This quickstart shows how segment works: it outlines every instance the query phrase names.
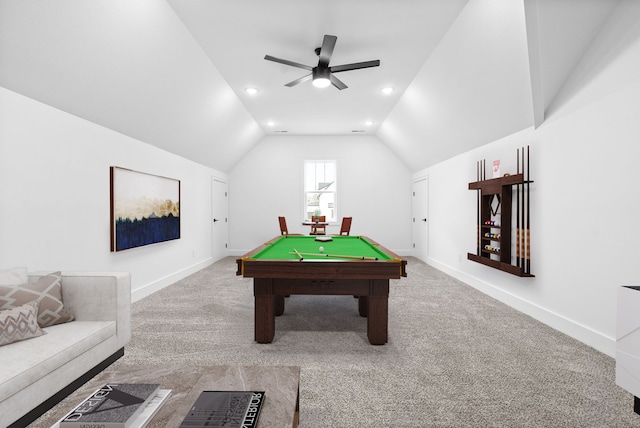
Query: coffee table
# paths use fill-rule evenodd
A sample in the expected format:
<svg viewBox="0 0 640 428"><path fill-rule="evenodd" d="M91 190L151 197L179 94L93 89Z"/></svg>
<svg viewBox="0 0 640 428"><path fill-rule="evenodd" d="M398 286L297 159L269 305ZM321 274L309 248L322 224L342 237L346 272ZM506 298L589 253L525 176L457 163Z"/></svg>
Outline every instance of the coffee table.
<svg viewBox="0 0 640 428"><path fill-rule="evenodd" d="M32 424L32 428L48 428L52 426L78 404L105 383L159 383L162 389L171 389L172 393L168 400L160 409L147 426L149 428L178 427L200 394L204 390L265 390L265 400L259 419L258 428L281 427L297 427L299 415L299 384L300 368L289 366L240 366L236 365L214 366L189 366L175 365L121 366L116 369L108 369L77 390Z"/></svg>

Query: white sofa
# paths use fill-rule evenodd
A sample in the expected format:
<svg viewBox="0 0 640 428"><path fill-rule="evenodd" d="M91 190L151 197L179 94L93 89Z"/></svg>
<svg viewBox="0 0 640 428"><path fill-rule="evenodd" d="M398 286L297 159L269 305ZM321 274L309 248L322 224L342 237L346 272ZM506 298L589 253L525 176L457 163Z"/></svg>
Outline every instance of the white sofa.
<svg viewBox="0 0 640 428"><path fill-rule="evenodd" d="M90 272L80 273L62 272L62 294L65 309L75 317L74 321L44 328L45 335L5 345L0 347L0 427L24 427L124 354L124 345L131 340L131 321L130 317L131 297L130 275L126 273L104 273ZM29 282L37 281L38 275L29 275Z"/></svg>

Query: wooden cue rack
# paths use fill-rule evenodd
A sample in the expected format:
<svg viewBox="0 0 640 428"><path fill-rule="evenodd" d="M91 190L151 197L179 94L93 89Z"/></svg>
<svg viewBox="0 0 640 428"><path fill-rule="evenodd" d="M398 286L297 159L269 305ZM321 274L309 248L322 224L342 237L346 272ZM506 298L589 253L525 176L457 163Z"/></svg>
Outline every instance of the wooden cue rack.
<svg viewBox="0 0 640 428"><path fill-rule="evenodd" d="M514 176L506 174L502 177L486 179L485 167L486 161L482 160L477 162L477 181L468 184L468 190L477 190L477 233L476 254L468 253L467 258L472 261L522 277L535 277L531 274L530 239L530 186L533 182L530 178L529 146L525 148L517 149L517 172Z"/></svg>

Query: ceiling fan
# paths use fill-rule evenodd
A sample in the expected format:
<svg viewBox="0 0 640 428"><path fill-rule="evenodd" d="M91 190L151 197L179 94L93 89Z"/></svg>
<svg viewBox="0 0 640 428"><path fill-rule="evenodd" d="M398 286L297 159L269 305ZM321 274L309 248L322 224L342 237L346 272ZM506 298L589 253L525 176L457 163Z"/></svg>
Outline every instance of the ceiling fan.
<svg viewBox="0 0 640 428"><path fill-rule="evenodd" d="M338 37L331 35L325 35L321 47L315 49L315 53L319 58L318 65L313 67L287 60L281 59L268 55L263 59L311 71L311 74L302 77L286 84L287 87L292 87L306 81L313 79L314 86L323 88L332 84L337 88L341 90L348 87L332 74L334 73L364 68L375 67L380 65L380 61L376 60L333 66L328 66Z"/></svg>

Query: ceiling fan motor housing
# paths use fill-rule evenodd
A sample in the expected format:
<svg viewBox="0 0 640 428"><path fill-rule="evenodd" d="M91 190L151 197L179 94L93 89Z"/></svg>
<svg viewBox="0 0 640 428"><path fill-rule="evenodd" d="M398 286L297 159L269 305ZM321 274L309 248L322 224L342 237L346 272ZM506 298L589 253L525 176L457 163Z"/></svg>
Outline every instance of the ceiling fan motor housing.
<svg viewBox="0 0 640 428"><path fill-rule="evenodd" d="M320 79L325 79L329 80L330 78L330 72L329 68L316 66L312 70L312 76L313 80Z"/></svg>

